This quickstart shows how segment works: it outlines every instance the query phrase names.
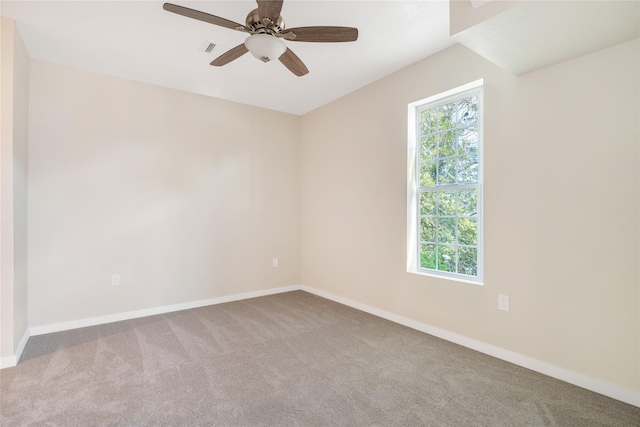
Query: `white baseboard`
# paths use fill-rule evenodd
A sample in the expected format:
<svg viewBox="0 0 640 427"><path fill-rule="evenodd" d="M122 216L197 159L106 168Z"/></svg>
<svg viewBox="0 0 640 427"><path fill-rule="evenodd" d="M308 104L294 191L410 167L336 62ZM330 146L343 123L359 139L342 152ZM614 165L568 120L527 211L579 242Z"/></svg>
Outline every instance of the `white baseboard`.
<svg viewBox="0 0 640 427"><path fill-rule="evenodd" d="M88 318L62 322L46 325L30 327L30 335L33 336L103 324L172 312L212 305L235 301L269 295L298 290L302 288L297 285L288 286L225 296L157 307Z"/></svg>
<svg viewBox="0 0 640 427"><path fill-rule="evenodd" d="M16 346L15 354L11 356L4 357L0 359L0 369L2 369L16 366L20 358L30 336L30 332L28 328L27 328L24 333L17 347Z"/></svg>
<svg viewBox="0 0 640 427"><path fill-rule="evenodd" d="M0 358L0 369L8 368L13 367L17 365L17 358L16 354L11 356L7 356L2 358Z"/></svg>
<svg viewBox="0 0 640 427"><path fill-rule="evenodd" d="M21 356L27 344L28 339L31 335L30 329L28 328L27 328L24 333L16 349L15 355L16 359L16 365L18 361L19 362Z"/></svg>
<svg viewBox="0 0 640 427"><path fill-rule="evenodd" d="M300 289L305 291L391 321L483 353L528 369L615 399L635 406L640 407L640 393L579 373L562 368L540 360L473 339L392 313L336 295L304 285Z"/></svg>

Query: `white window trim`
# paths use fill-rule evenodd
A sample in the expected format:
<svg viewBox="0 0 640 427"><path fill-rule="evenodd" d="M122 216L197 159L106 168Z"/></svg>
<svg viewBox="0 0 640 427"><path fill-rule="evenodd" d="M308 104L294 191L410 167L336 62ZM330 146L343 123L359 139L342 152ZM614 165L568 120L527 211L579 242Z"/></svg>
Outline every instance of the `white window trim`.
<svg viewBox="0 0 640 427"><path fill-rule="evenodd" d="M484 124L483 80L481 79L447 91L443 93L413 102L408 105L407 180L407 272L427 276L467 283L482 285L484 276L484 252L483 239L484 229L483 216L484 148ZM434 107L448 103L456 99L461 99L466 97L471 93L477 94L480 114L478 122L479 147L478 208L478 233L477 238L478 256L477 277L471 277L460 274L441 271L436 271L420 268L418 264L418 225L419 221L417 196L418 192L418 182L416 173L418 165L418 146L416 126L417 111L425 104L430 104Z"/></svg>

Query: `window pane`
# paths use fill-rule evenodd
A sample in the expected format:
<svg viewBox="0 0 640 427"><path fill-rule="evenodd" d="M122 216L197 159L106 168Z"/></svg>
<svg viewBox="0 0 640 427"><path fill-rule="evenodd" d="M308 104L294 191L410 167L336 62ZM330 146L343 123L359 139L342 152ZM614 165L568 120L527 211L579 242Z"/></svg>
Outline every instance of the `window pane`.
<svg viewBox="0 0 640 427"><path fill-rule="evenodd" d="M437 136L433 135L428 136L420 138L420 155L424 160L435 159L436 155Z"/></svg>
<svg viewBox="0 0 640 427"><path fill-rule="evenodd" d="M438 130L442 131L451 128L451 105L444 105L438 108Z"/></svg>
<svg viewBox="0 0 640 427"><path fill-rule="evenodd" d="M456 197L455 190L437 191L438 197L438 215L443 216L456 216Z"/></svg>
<svg viewBox="0 0 640 427"><path fill-rule="evenodd" d="M420 240L424 242L436 242L436 228L437 218L422 218L420 222Z"/></svg>
<svg viewBox="0 0 640 427"><path fill-rule="evenodd" d="M469 189L463 189L458 191L458 216L473 216L477 215L477 189L473 188Z"/></svg>
<svg viewBox="0 0 640 427"><path fill-rule="evenodd" d="M438 233L437 235L439 243L447 243L451 244L456 243L456 218L439 218L438 223Z"/></svg>
<svg viewBox="0 0 640 427"><path fill-rule="evenodd" d="M478 182L478 160L477 155L470 155L458 158L457 172L458 176L458 183L474 183Z"/></svg>
<svg viewBox="0 0 640 427"><path fill-rule="evenodd" d="M462 100L457 103L456 108L455 120L457 126L467 126L473 124L477 121L477 96L473 96Z"/></svg>
<svg viewBox="0 0 640 427"><path fill-rule="evenodd" d="M458 273L464 274L472 276L477 276L477 249L475 248L460 247L458 252L459 256L458 265Z"/></svg>
<svg viewBox="0 0 640 427"><path fill-rule="evenodd" d="M437 122L437 109L430 109L420 113L420 117L419 128L420 135L424 135L436 132Z"/></svg>
<svg viewBox="0 0 640 427"><path fill-rule="evenodd" d="M456 137L456 131L449 131L439 135L438 156L441 158L455 155Z"/></svg>
<svg viewBox="0 0 640 427"><path fill-rule="evenodd" d="M477 245L477 218L458 218L458 240L459 244L464 245Z"/></svg>
<svg viewBox="0 0 640 427"><path fill-rule="evenodd" d="M421 193L420 200L420 215L423 216L429 215L436 216L436 192L428 192L426 193Z"/></svg>
<svg viewBox="0 0 640 427"><path fill-rule="evenodd" d="M424 268L435 269L436 267L436 245L430 244L424 244L419 247L421 248L420 253L420 267Z"/></svg>
<svg viewBox="0 0 640 427"><path fill-rule="evenodd" d="M455 246L438 246L437 251L438 258L437 259L438 263L437 268L438 270L452 272L456 272L456 251Z"/></svg>
<svg viewBox="0 0 640 427"><path fill-rule="evenodd" d="M457 162L455 158L451 158L446 160L442 160L438 162L438 177L437 181L439 185L445 185L452 184L456 183L456 164Z"/></svg>
<svg viewBox="0 0 640 427"><path fill-rule="evenodd" d="M460 155L476 154L478 150L478 134L477 127L472 127L459 130L458 137L458 149Z"/></svg>
<svg viewBox="0 0 640 427"><path fill-rule="evenodd" d="M436 162L425 161L420 163L420 187L427 187L434 186L436 182Z"/></svg>

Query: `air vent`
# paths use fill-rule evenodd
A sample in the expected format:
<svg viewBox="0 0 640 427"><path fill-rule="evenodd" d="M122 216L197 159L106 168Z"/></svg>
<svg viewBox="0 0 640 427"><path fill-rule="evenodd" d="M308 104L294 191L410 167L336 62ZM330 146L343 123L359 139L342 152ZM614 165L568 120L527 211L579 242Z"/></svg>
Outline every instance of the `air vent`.
<svg viewBox="0 0 640 427"><path fill-rule="evenodd" d="M203 40L199 47L198 51L205 54L211 54L215 49L216 51L220 49L219 45L207 39Z"/></svg>

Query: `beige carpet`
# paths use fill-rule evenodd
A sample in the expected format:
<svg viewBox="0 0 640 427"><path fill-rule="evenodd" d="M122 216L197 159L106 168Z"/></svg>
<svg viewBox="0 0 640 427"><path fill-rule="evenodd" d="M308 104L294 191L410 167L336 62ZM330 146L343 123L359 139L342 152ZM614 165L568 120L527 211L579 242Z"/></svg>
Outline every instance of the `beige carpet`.
<svg viewBox="0 0 640 427"><path fill-rule="evenodd" d="M235 426L640 426L640 408L637 408L318 297L298 291L30 338L19 365L0 371L1 401L1 426L45 425L75 426L202 425Z"/></svg>

